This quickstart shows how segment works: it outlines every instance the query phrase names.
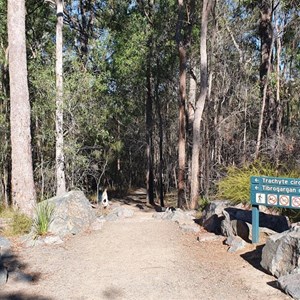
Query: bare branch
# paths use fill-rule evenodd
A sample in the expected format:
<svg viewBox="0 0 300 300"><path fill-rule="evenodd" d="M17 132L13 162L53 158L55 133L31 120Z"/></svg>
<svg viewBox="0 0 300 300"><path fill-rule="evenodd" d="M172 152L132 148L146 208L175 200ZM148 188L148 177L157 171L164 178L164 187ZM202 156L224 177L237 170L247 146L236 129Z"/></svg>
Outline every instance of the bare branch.
<svg viewBox="0 0 300 300"><path fill-rule="evenodd" d="M226 26L226 29L228 32L232 40L235 47L239 53L240 58L239 60L240 64L242 64L244 59L244 55L243 52L236 41L235 37L234 37L232 32L229 27L227 23L226 22L225 28Z"/></svg>

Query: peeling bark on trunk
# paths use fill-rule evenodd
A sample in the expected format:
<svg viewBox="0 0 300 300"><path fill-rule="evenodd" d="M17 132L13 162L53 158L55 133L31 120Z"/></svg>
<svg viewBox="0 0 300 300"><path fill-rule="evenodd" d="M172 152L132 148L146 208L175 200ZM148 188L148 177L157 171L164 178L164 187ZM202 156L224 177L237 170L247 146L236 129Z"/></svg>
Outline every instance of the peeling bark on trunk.
<svg viewBox="0 0 300 300"><path fill-rule="evenodd" d="M36 195L33 176L32 154L31 143L30 120L30 107L27 77L26 38L25 33L25 0L8 0L8 33L9 55L10 100L10 107L11 145L12 149L11 153L12 167L12 198L13 206L27 215L32 216L36 202Z"/></svg>

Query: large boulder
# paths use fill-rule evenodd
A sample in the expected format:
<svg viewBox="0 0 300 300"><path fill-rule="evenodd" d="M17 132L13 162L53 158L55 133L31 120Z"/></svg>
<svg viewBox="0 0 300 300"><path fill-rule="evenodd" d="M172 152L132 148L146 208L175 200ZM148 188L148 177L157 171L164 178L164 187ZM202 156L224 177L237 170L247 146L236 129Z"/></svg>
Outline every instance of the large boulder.
<svg viewBox="0 0 300 300"><path fill-rule="evenodd" d="M230 201L226 200L215 200L213 201L212 201L206 206L202 212L202 217L201 215L202 223L204 223L205 222L213 216L222 217L223 215L222 213L224 209L232 205Z"/></svg>
<svg viewBox="0 0 300 300"><path fill-rule="evenodd" d="M230 206L231 202L227 200L214 200L209 203L202 212L200 223L208 232L212 232L216 234L221 234L221 223L224 219L224 217L223 213L224 209Z"/></svg>
<svg viewBox="0 0 300 300"><path fill-rule="evenodd" d="M213 232L216 234L221 234L228 237L231 236L239 236L248 243L251 239L252 227L252 211L239 206L231 207L229 201L212 201L204 211L202 217L202 221L201 223L208 232ZM286 217L278 215L273 215L262 212L258 215L260 216L259 220L260 232L266 235L273 233L287 231L290 227L289 221Z"/></svg>
<svg viewBox="0 0 300 300"><path fill-rule="evenodd" d="M300 278L300 274L290 274L283 276L278 279L278 283L279 287L294 299L299 300L300 300L300 284L299 286Z"/></svg>
<svg viewBox="0 0 300 300"><path fill-rule="evenodd" d="M222 235L229 237L233 236L237 236L241 238L245 241L249 242L249 228L246 222L243 221L238 219L231 219L230 215L225 209L223 212L225 218L222 220L221 225L221 229Z"/></svg>
<svg viewBox="0 0 300 300"><path fill-rule="evenodd" d="M96 214L93 209L90 203L82 191L71 191L61 196L54 197L50 199L46 200L49 204L54 206L53 220L49 227L49 232L62 238L67 235L74 235L79 233L89 228L92 223L96 220Z"/></svg>
<svg viewBox="0 0 300 300"><path fill-rule="evenodd" d="M290 228L290 224L288 219L284 216L267 214L263 212L259 212L259 226L262 227L268 228L275 231L280 233L281 232L288 230ZM225 208L225 210L229 215L231 220L235 220L234 219L242 221L248 223L252 224L252 211L250 210L245 210L233 207L227 207L229 208Z"/></svg>
<svg viewBox="0 0 300 300"><path fill-rule="evenodd" d="M262 251L262 255L261 266L273 275L277 277L283 276L288 274L299 273L300 271L299 260L300 262L300 226L296 226L287 231L270 236L265 245Z"/></svg>

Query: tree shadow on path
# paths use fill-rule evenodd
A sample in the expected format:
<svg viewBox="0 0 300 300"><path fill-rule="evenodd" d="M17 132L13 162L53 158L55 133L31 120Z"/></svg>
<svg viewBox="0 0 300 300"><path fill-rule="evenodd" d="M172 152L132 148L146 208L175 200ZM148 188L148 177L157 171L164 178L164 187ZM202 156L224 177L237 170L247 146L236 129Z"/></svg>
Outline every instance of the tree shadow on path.
<svg viewBox="0 0 300 300"><path fill-rule="evenodd" d="M30 285L35 284L41 279L41 272L35 272L29 271L29 266L25 263L20 260L20 257L10 250L9 250L1 254L0 261L0 266L3 270L7 270L7 283L2 285L0 289L0 299L3 300L52 300L48 297L44 297L37 295L31 295L26 293L22 291L12 292L5 291L5 287L8 285L26 284Z"/></svg>

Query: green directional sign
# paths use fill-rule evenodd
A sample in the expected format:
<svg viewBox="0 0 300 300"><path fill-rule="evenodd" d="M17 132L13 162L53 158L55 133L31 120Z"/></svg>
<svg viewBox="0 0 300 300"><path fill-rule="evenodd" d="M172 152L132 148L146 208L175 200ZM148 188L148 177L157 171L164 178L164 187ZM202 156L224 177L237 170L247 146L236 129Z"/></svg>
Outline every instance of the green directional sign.
<svg viewBox="0 0 300 300"><path fill-rule="evenodd" d="M252 235L252 242L257 244L259 237L259 205L274 207L288 208L295 209L300 209L300 179L292 178L266 177L268 176L252 176L250 180L250 195L252 207L252 226L253 230Z"/></svg>
<svg viewBox="0 0 300 300"><path fill-rule="evenodd" d="M300 209L300 179L287 178L267 177L263 176L261 177L257 177L253 176L251 179L251 188L250 186L251 194L251 204L289 208Z"/></svg>

